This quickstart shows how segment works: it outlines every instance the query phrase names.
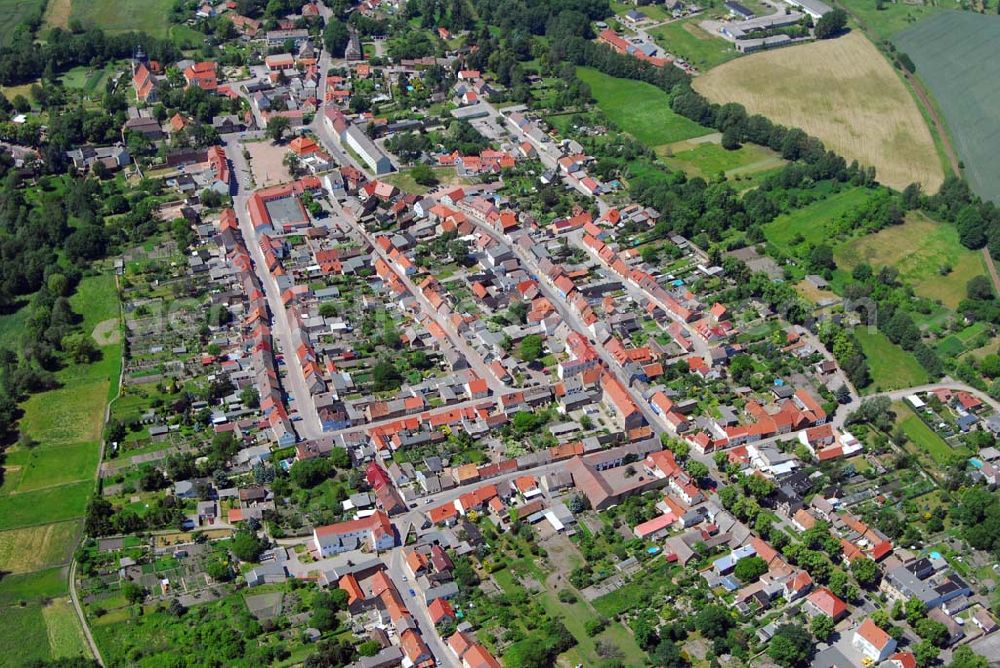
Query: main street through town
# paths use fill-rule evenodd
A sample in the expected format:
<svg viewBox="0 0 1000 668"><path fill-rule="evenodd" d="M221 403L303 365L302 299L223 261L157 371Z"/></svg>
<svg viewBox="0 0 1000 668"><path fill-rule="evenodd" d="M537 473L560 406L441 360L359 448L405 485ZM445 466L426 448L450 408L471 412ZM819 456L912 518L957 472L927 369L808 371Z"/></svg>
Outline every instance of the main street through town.
<svg viewBox="0 0 1000 668"><path fill-rule="evenodd" d="M292 398L294 408L300 418L293 423L300 438L315 439L323 435L322 426L301 366L297 362L288 314L281 299L281 293L274 276L269 271L247 207L250 196L251 174L242 151L242 145L237 135L232 135L226 142L225 147L237 182L237 191L233 196L233 207L237 215L242 235L254 262L255 270L263 286L271 314L272 332L285 356L283 386L285 391Z"/></svg>

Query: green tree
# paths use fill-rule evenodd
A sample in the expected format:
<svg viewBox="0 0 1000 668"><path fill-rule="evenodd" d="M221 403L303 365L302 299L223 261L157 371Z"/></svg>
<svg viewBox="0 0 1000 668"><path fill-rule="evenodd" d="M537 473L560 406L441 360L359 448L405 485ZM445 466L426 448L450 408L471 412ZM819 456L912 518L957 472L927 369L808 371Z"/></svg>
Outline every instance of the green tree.
<svg viewBox="0 0 1000 668"><path fill-rule="evenodd" d="M927 640L922 640L913 647L914 655L918 668L927 668L935 663L940 651L934 644Z"/></svg>
<svg viewBox="0 0 1000 668"><path fill-rule="evenodd" d="M325 48L335 57L339 58L343 55L349 42L350 36L347 25L342 21L336 18L331 18L327 23L323 33L323 39Z"/></svg>
<svg viewBox="0 0 1000 668"><path fill-rule="evenodd" d="M273 116L267 121L266 134L273 142L279 142L290 128L290 120L285 116Z"/></svg>
<svg viewBox="0 0 1000 668"><path fill-rule="evenodd" d="M428 187L437 185L439 183L439 179L433 169L427 165L419 164L410 169L410 175L417 184Z"/></svg>
<svg viewBox="0 0 1000 668"><path fill-rule="evenodd" d="M809 258L809 264L814 270L821 271L827 269L834 269L836 266L832 247L826 244L821 244L814 247L810 253Z"/></svg>
<svg viewBox="0 0 1000 668"><path fill-rule="evenodd" d="M848 16L844 10L840 9L834 9L823 16L817 21L814 32L817 39L826 39L838 36L846 27Z"/></svg>
<svg viewBox="0 0 1000 668"><path fill-rule="evenodd" d="M290 469L289 477L294 484L302 489L310 489L317 486L329 477L331 473L329 460L324 458L314 458L296 462Z"/></svg>
<svg viewBox="0 0 1000 668"><path fill-rule="evenodd" d="M84 364L89 363L95 360L99 354L99 350L96 345L92 337L88 334L81 332L75 332L63 337L61 344L63 349L72 361L78 364Z"/></svg>
<svg viewBox="0 0 1000 668"><path fill-rule="evenodd" d="M525 362L531 362L537 360L542 356L544 339L541 335L529 335L523 338L518 348L518 357Z"/></svg>
<svg viewBox="0 0 1000 668"><path fill-rule="evenodd" d="M762 575L768 571L767 563L761 558L757 556L751 556L739 560L736 565L734 571L734 575L741 581L745 583L755 581Z"/></svg>
<svg viewBox="0 0 1000 668"><path fill-rule="evenodd" d="M694 616L694 623L695 627L704 637L712 639L725 637L730 628L733 628L735 624L733 618L727 610L719 605L710 604L705 606Z"/></svg>
<svg viewBox="0 0 1000 668"><path fill-rule="evenodd" d="M857 557L850 562L852 573L857 581L862 587L869 588L874 586L878 583L879 577L879 571L877 566L873 560L865 557Z"/></svg>
<svg viewBox="0 0 1000 668"><path fill-rule="evenodd" d="M267 545L265 540L258 537L256 533L247 529L239 529L233 537L230 548L233 554L240 560L246 562L256 562Z"/></svg>
<svg viewBox="0 0 1000 668"><path fill-rule="evenodd" d="M212 559L205 565L205 573L218 582L225 582L232 579L232 571L228 562L220 559Z"/></svg>
<svg viewBox="0 0 1000 668"><path fill-rule="evenodd" d="M123 595L130 604L138 604L145 600L145 599L149 592L143 587L135 583L129 582L122 586L121 591Z"/></svg>
<svg viewBox="0 0 1000 668"><path fill-rule="evenodd" d="M690 459L684 463L684 465L687 472L695 481L701 480L707 476L709 472L708 466L698 460Z"/></svg>
<svg viewBox="0 0 1000 668"><path fill-rule="evenodd" d="M974 277L967 282L967 294L969 299L974 300L991 300L994 296L992 286L989 280L986 276L979 275Z"/></svg>
<svg viewBox="0 0 1000 668"><path fill-rule="evenodd" d="M754 372L754 366L752 358L748 355L737 355L731 360L729 368L731 377L735 383L742 385L746 385L750 383Z"/></svg>
<svg viewBox="0 0 1000 668"><path fill-rule="evenodd" d="M655 666L666 668L681 668L688 664L684 660L679 647L675 642L669 639L662 639L649 655Z"/></svg>
<svg viewBox="0 0 1000 668"><path fill-rule="evenodd" d="M938 647L942 647L946 645L949 639L949 633L947 627L942 623L932 619L925 617L915 623L914 629L921 638L930 642Z"/></svg>
<svg viewBox="0 0 1000 668"><path fill-rule="evenodd" d="M832 618L824 614L818 614L813 617L810 623L810 630L817 640L824 642L828 640L834 629L835 624Z"/></svg>
<svg viewBox="0 0 1000 668"><path fill-rule="evenodd" d="M402 376L393 364L387 360L381 359L375 365L372 370L372 380L375 391L381 392L398 389L402 381Z"/></svg>
<svg viewBox="0 0 1000 668"><path fill-rule="evenodd" d="M962 645L954 650L952 657L952 661L948 664L948 668L987 668L988 664L986 658L978 655L967 645Z"/></svg>
<svg viewBox="0 0 1000 668"><path fill-rule="evenodd" d="M912 597L906 601L904 605L905 617L912 627L913 626L926 615L926 606L921 600L915 597Z"/></svg>
<svg viewBox="0 0 1000 668"><path fill-rule="evenodd" d="M769 643L767 651L768 656L783 668L803 668L809 665L813 651L812 636L801 626L790 624L784 624L779 627Z"/></svg>

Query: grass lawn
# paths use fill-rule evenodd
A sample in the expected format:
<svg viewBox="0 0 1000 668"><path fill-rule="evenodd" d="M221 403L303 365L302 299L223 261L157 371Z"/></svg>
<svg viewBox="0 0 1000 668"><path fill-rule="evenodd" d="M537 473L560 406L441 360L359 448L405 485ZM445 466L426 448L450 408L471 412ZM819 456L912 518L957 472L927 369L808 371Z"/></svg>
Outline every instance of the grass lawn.
<svg viewBox="0 0 1000 668"><path fill-rule="evenodd" d="M648 83L612 77L590 68L577 68L577 75L590 86L591 92L601 110L622 130L631 134L639 141L650 147L655 147L711 133L711 130L673 112L670 108L668 95L660 89Z"/></svg>
<svg viewBox="0 0 1000 668"><path fill-rule="evenodd" d="M949 8L956 8L958 4L947 0L940 0L933 6L928 3L921 4L900 2L896 3L887 2L882 4L880 8L876 8L876 3L865 0L840 0L840 4L858 21L867 32L880 39L887 39L916 23L921 19Z"/></svg>
<svg viewBox="0 0 1000 668"><path fill-rule="evenodd" d="M36 660L50 660L52 655L41 604L30 604L24 607L14 606L4 608L0 613L4 621L0 626L0 647L4 648L4 656L5 666L20 666Z"/></svg>
<svg viewBox="0 0 1000 668"><path fill-rule="evenodd" d="M14 30L21 22L44 6L44 0L0 0L0 46L6 46L11 37Z"/></svg>
<svg viewBox="0 0 1000 668"><path fill-rule="evenodd" d="M929 383L929 376L913 355L894 344L881 332L858 326L854 331L869 365L873 382L869 387L869 391L897 389Z"/></svg>
<svg viewBox="0 0 1000 668"><path fill-rule="evenodd" d="M986 330L986 324L982 322L976 322L960 332L950 335L943 339L937 344L936 349L938 353L946 356L953 357L961 354L971 345L975 345L977 340Z"/></svg>
<svg viewBox="0 0 1000 668"><path fill-rule="evenodd" d="M416 183L411 174L411 170L404 170L383 176L381 179L394 185L401 190L408 193L419 194L424 194L436 186L426 186ZM440 183L445 184L460 184L465 182L465 179L457 177L454 167L435 167L434 171Z"/></svg>
<svg viewBox="0 0 1000 668"><path fill-rule="evenodd" d="M701 28L698 24L705 17L700 16L680 21L674 21L649 31L657 45L676 57L683 59L704 71L738 57L740 53L727 40L713 36Z"/></svg>
<svg viewBox="0 0 1000 668"><path fill-rule="evenodd" d="M12 344L19 339L29 315L29 309L25 300L20 307L15 310L0 315L0 339L6 343Z"/></svg>
<svg viewBox="0 0 1000 668"><path fill-rule="evenodd" d="M599 635L592 637L588 636L585 629L586 621L595 617L594 609L576 591L578 598L575 603L569 604L560 601L556 592L545 589L537 595L547 613L562 620L566 627L575 638L578 644L560 656L570 665L594 665L600 660L595 648L598 640L609 641L621 650L626 665L642 665L645 661L646 657L626 628L617 622L611 622ZM514 573L509 567L492 574L505 592L511 593L524 589L516 582ZM537 567L531 562L518 570L537 571ZM528 572L533 578L544 580L544 574L537 572Z"/></svg>
<svg viewBox="0 0 1000 668"><path fill-rule="evenodd" d="M847 159L875 167L878 181L898 190L913 182L920 183L927 192L935 192L943 179L944 173L931 133L916 103L894 69L859 30L840 37L751 54L717 67L693 80L693 87L715 103L740 102L750 114L759 113L778 123L801 128Z"/></svg>
<svg viewBox="0 0 1000 668"><path fill-rule="evenodd" d="M562 656L574 664L592 665L598 661L599 657L596 650L596 642L602 640L610 642L622 651L624 665L643 665L647 657L645 653L638 647L630 633L618 622L610 622L606 629L596 636L590 638L585 632L585 622L594 617L594 611L581 597L573 604L562 603L554 592L547 590L542 594L541 601L547 612L554 616L559 617L579 643Z"/></svg>
<svg viewBox="0 0 1000 668"><path fill-rule="evenodd" d="M773 221L764 226L765 238L786 253L794 254L791 243L792 239L799 235L803 236L805 244L818 244L831 237L827 226L835 222L852 209L866 201L870 194L867 190L860 188L850 188L830 196L822 200L778 217Z"/></svg>
<svg viewBox="0 0 1000 668"><path fill-rule="evenodd" d="M22 573L31 572L67 564L71 559L74 547L81 531L81 521L62 522L9 530L0 532L0 571L8 573Z"/></svg>
<svg viewBox="0 0 1000 668"><path fill-rule="evenodd" d="M132 30L145 32L153 36L163 38L168 34L170 10L174 4L173 0L72 0L71 18L80 20L87 27L98 27L110 33L128 32Z"/></svg>
<svg viewBox="0 0 1000 668"><path fill-rule="evenodd" d="M0 582L0 606L12 605L21 600L52 598L65 595L67 590L67 567L56 567L45 570L24 574L5 575Z"/></svg>
<svg viewBox="0 0 1000 668"><path fill-rule="evenodd" d="M65 387L34 395L24 404L25 415L21 422L21 429L46 448L75 444L82 442L96 442L100 438L103 419L103 409L106 402L109 382L74 383L72 387Z"/></svg>
<svg viewBox="0 0 1000 668"><path fill-rule="evenodd" d="M726 150L721 145L721 134L715 133L706 136L674 143L659 149L658 153L663 161L673 169L679 169L692 176L697 176L709 179L720 173L724 173L727 177L739 180L759 172L777 169L784 165L786 161L769 149L751 144L746 144L735 150Z"/></svg>
<svg viewBox="0 0 1000 668"><path fill-rule="evenodd" d="M169 28L169 35L172 42L182 49L196 48L205 42L206 35L186 25L171 25Z"/></svg>
<svg viewBox="0 0 1000 668"><path fill-rule="evenodd" d="M985 273L981 253L967 249L960 244L957 231L953 225L937 223L918 212L909 212L905 224L887 228L873 235L866 235L836 248L835 259L839 268L850 269L864 261L875 267L890 265L898 269L902 280L911 285L919 296L937 300L950 309L955 309L966 296L966 286L970 279ZM940 269L947 264L952 270L946 275L941 275Z"/></svg>
<svg viewBox="0 0 1000 668"><path fill-rule="evenodd" d="M946 464L951 457L960 451L950 447L943 439L932 430L916 415L911 412L902 418L899 423L908 439L928 454L940 465Z"/></svg>
<svg viewBox="0 0 1000 668"><path fill-rule="evenodd" d="M618 16L622 16L629 12L634 10L639 11L644 14L650 19L654 21L661 21L670 18L670 16L663 6L652 4L641 6L619 2L610 2L611 10Z"/></svg>

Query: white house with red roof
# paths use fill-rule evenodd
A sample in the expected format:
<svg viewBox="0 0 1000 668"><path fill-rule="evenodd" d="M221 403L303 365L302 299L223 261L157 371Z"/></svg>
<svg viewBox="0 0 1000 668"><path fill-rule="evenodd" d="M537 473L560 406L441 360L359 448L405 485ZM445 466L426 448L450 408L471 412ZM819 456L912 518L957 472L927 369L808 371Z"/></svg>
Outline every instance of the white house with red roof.
<svg viewBox="0 0 1000 668"><path fill-rule="evenodd" d="M387 515L381 511L377 511L368 517L314 528L314 545L317 553L322 557L326 557L367 546L376 551L391 549L395 544L395 531Z"/></svg>

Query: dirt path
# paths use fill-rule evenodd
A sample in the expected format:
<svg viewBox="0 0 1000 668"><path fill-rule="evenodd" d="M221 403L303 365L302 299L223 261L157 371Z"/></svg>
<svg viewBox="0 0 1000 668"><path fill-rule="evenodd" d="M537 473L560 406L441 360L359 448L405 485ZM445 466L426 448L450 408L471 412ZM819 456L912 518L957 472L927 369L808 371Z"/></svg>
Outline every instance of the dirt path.
<svg viewBox="0 0 1000 668"><path fill-rule="evenodd" d="M904 76L913 88L921 104L933 121L937 133L940 139L953 171L956 175L961 176L961 171L958 158L951 141L944 123L930 99L921 82L910 73L904 71Z"/></svg>
<svg viewBox="0 0 1000 668"><path fill-rule="evenodd" d="M982 251L984 259L990 274L995 293L1000 295L1000 275L990 254L988 248L984 247Z"/></svg>

